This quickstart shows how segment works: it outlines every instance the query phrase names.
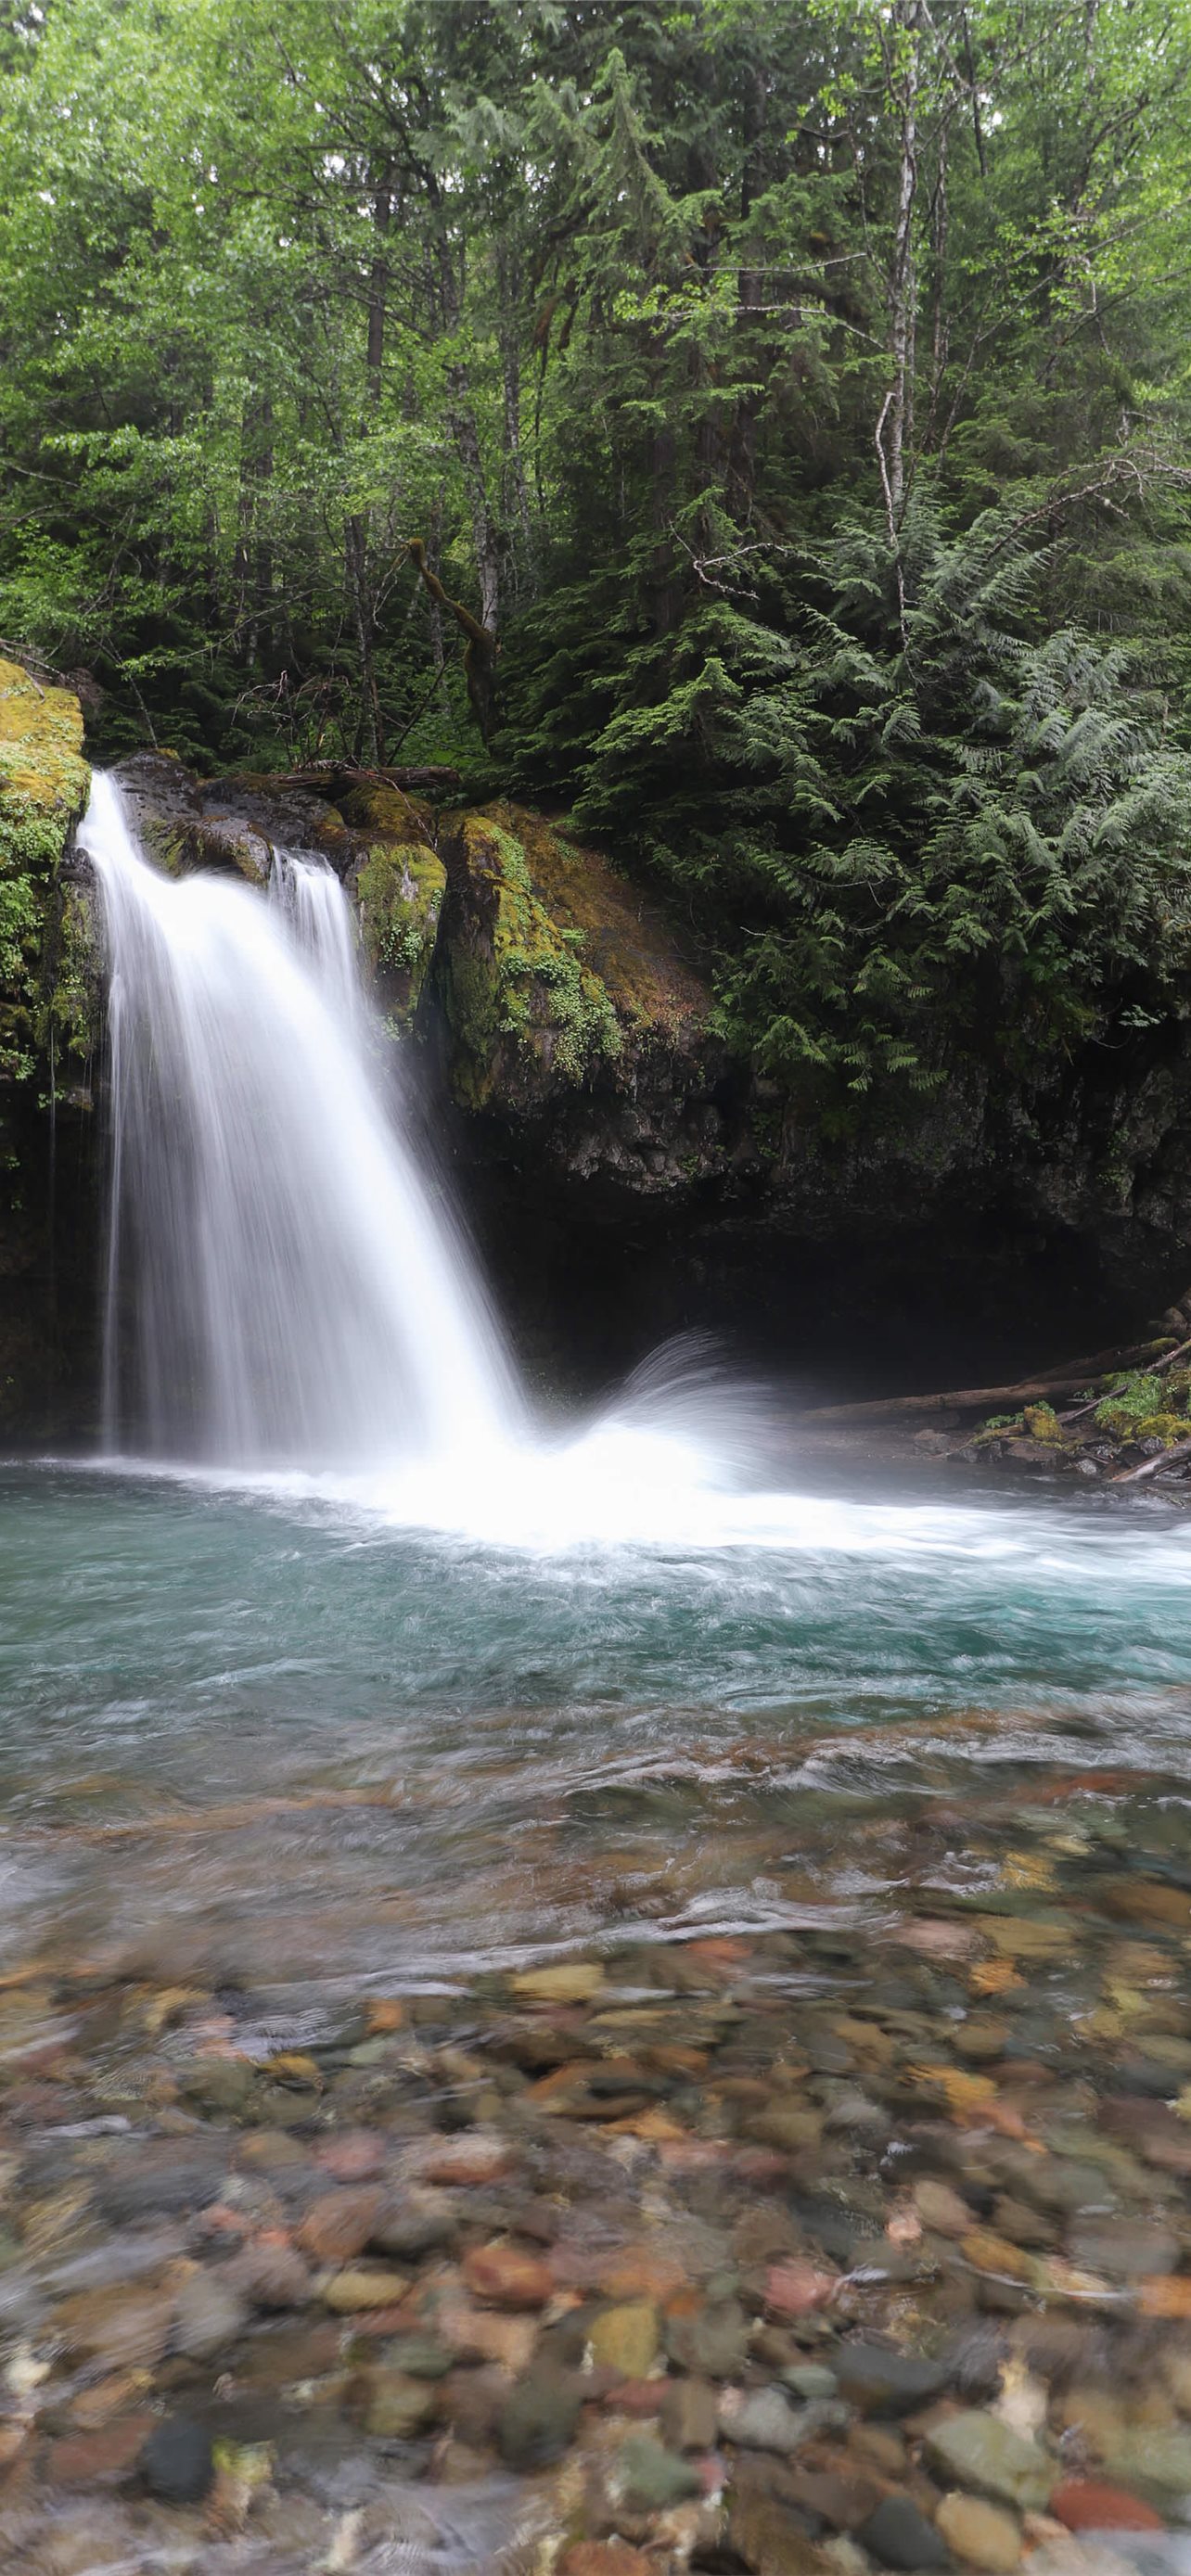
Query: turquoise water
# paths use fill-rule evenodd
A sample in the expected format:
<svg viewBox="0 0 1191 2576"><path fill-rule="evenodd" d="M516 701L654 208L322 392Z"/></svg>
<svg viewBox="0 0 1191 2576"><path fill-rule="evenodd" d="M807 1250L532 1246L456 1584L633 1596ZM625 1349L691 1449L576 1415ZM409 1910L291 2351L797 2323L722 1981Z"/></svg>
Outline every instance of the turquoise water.
<svg viewBox="0 0 1191 2576"><path fill-rule="evenodd" d="M1070 1774L1093 1852L1142 1849L1181 1872L1191 1745L1191 1527L1160 1508L957 1494L943 1470L906 1500L816 1494L727 1498L674 1537L513 1547L400 1525L380 1510L281 1489L245 1492L160 1477L12 1466L0 1482L0 1957L92 1953L101 1965L193 1968L261 1984L352 1975L408 1985L577 1941L877 1909L896 1900L913 1818L950 1818L930 1858L951 1885L978 1884L984 1836Z"/></svg>

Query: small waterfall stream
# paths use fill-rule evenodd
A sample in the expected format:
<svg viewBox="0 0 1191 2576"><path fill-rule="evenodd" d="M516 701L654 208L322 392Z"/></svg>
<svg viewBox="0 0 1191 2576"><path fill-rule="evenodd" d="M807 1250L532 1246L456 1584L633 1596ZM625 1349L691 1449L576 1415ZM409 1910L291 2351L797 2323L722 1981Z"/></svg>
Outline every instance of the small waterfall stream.
<svg viewBox="0 0 1191 2576"><path fill-rule="evenodd" d="M468 1248L433 1186L385 1115L374 1081L346 898L331 872L298 858L282 863L271 903L231 877L204 873L173 882L142 859L116 782L97 774L81 837L99 881L109 958L113 1147L105 1377L107 1448L250 1471L282 1467L353 1472L396 1461L475 1459L514 1433L521 1409L514 1375Z"/></svg>

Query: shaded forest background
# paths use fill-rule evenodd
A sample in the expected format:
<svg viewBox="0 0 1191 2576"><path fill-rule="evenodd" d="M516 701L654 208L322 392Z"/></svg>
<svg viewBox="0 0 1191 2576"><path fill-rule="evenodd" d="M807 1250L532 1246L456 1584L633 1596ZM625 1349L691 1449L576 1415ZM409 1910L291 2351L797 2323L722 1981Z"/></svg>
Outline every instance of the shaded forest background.
<svg viewBox="0 0 1191 2576"><path fill-rule="evenodd" d="M468 790L555 801L668 900L715 971L720 1026L771 1089L830 1135L911 1122L952 1076L1032 1083L1090 1043L1125 1055L1184 1022L1191 1004L1191 0L217 0L44 0L0 34L0 638L86 673L97 758L155 745L206 771L340 759L452 763Z"/></svg>

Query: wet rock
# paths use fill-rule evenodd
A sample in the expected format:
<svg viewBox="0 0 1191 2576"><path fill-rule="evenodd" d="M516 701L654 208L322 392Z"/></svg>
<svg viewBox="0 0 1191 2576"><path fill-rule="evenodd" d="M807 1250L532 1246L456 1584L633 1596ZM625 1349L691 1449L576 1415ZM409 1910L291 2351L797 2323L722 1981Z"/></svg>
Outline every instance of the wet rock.
<svg viewBox="0 0 1191 2576"><path fill-rule="evenodd" d="M380 2369L369 2376L364 2418L366 2432L375 2437L403 2440L412 2439L426 2428L439 2408L438 2390L423 2378L411 2376L399 2369Z"/></svg>
<svg viewBox="0 0 1191 2576"><path fill-rule="evenodd" d="M316 2264L345 2264L364 2251L372 2240L374 2227L384 2206L384 2195L378 2187L366 2187L338 2189L320 2196L310 2206L298 2227L296 2241L300 2249Z"/></svg>
<svg viewBox="0 0 1191 2576"><path fill-rule="evenodd" d="M510 2244L496 2244L474 2249L465 2256L462 2267L464 2281L471 2294L489 2304L515 2311L536 2310L547 2304L555 2284L548 2264Z"/></svg>
<svg viewBox="0 0 1191 2576"><path fill-rule="evenodd" d="M560 2563L559 2576L655 2576L656 2561L622 2540L577 2543L566 2551Z"/></svg>
<svg viewBox="0 0 1191 2576"><path fill-rule="evenodd" d="M604 2310L593 2319L590 2335L591 2352L596 2365L612 2369L629 2379L646 2377L651 2370L659 2349L659 2317L656 2305L648 2299L621 2303Z"/></svg>
<svg viewBox="0 0 1191 2576"><path fill-rule="evenodd" d="M1138 2487L1144 2497L1153 2497L1159 2504L1164 2498L1179 2499L1191 2494L1191 2432L1139 2425L1126 2428L1105 2444L1104 2465L1113 2480L1119 2479L1126 2488Z"/></svg>
<svg viewBox="0 0 1191 2576"><path fill-rule="evenodd" d="M937 2234L958 2239L971 2228L973 2216L971 2206L948 2184L932 2177L923 2177L913 2186L913 2200L923 2226Z"/></svg>
<svg viewBox="0 0 1191 2576"><path fill-rule="evenodd" d="M180 2080L183 2094L203 2115L223 2119L236 2119L245 2113L256 2082L256 2070L247 2060L214 2058L201 2060L184 2072Z"/></svg>
<svg viewBox="0 0 1191 2576"><path fill-rule="evenodd" d="M510 2469L527 2472L551 2465L565 2454L577 2424L582 2402L582 2388L563 2374L537 2375L531 2373L516 2386L501 2409L496 2426L496 2438L502 2459Z"/></svg>
<svg viewBox="0 0 1191 2576"><path fill-rule="evenodd" d="M1053 2517L1072 2531L1159 2530L1166 2528L1163 2516L1138 2496L1105 2481L1090 2479L1065 2479L1052 2493L1048 2509Z"/></svg>
<svg viewBox="0 0 1191 2576"><path fill-rule="evenodd" d="M1054 2463L1032 2442L1025 2439L997 2417L982 2410L970 2410L932 2426L925 2436L925 2453L930 2464L955 2484L982 2492L1022 2508L1044 2506L1058 2475Z"/></svg>
<svg viewBox="0 0 1191 2576"><path fill-rule="evenodd" d="M426 2380L443 2379L454 2365L456 2356L446 2343L431 2335L403 2334L390 2348L390 2357L394 2366L409 2376Z"/></svg>
<svg viewBox="0 0 1191 2576"><path fill-rule="evenodd" d="M810 2104L774 2103L752 2114L748 2123L748 2134L760 2143L771 2145L783 2153L794 2155L817 2145L823 2133L825 2122L825 2113Z"/></svg>
<svg viewBox="0 0 1191 2576"><path fill-rule="evenodd" d="M224 2279L254 2306L267 2311L280 2311L303 2306L314 2297L314 2283L307 2265L289 2242L260 2239L248 2245L225 2268Z"/></svg>
<svg viewBox="0 0 1191 2576"><path fill-rule="evenodd" d="M321 2295L325 2304L337 2313L347 2314L398 2306L408 2287L408 2274L353 2265L339 2271L323 2284Z"/></svg>
<svg viewBox="0 0 1191 2576"><path fill-rule="evenodd" d="M1030 2258L1006 2239L987 2229L971 2230L960 2241L960 2250L965 2260L978 2272L1013 2282L1025 2283L1032 2280L1035 2268Z"/></svg>
<svg viewBox="0 0 1191 2576"><path fill-rule="evenodd" d="M398 2258L412 2261L453 2244L458 2233L458 2221L453 2202L441 2193L412 2191L383 2197L368 2241L378 2250Z"/></svg>
<svg viewBox="0 0 1191 2576"><path fill-rule="evenodd" d="M859 2529L857 2537L862 2547L883 2566L895 2570L919 2571L950 2566L950 2555L946 2542L907 2495L885 2497Z"/></svg>
<svg viewBox="0 0 1191 2576"><path fill-rule="evenodd" d="M837 2530L854 2531L866 2520L881 2500L881 2489L873 2479L829 2470L795 2467L783 2482L783 2492L804 2511Z"/></svg>
<svg viewBox="0 0 1191 2576"><path fill-rule="evenodd" d="M998 2576L1006 2576L1021 2564L1022 2540L1019 2524L1008 2511L980 2498L955 2492L944 2497L936 2514L937 2529L955 2556L965 2564Z"/></svg>
<svg viewBox="0 0 1191 2576"><path fill-rule="evenodd" d="M1126 2281L1175 2272L1182 2252L1180 2239L1168 2229L1120 2217L1107 2221L1085 2221L1070 2234L1070 2256L1075 2265L1113 2281Z"/></svg>
<svg viewBox="0 0 1191 2576"><path fill-rule="evenodd" d="M716 2380L727 2380L742 2368L748 2352L748 2321L742 2306L733 2298L705 2303L694 2297L689 2306L674 2304L666 2314L664 2330L665 2349L671 2360L690 2374Z"/></svg>
<svg viewBox="0 0 1191 2576"><path fill-rule="evenodd" d="M454 2188L481 2188L502 2178L514 2169L515 2153L509 2141L502 2138L474 2133L439 2144L427 2155L422 2171L427 2183Z"/></svg>
<svg viewBox="0 0 1191 2576"><path fill-rule="evenodd" d="M838 2288L838 2276L808 2262L792 2260L770 2267L766 2277L765 2298L767 2308L777 2317L796 2318L820 2311L828 2305Z"/></svg>
<svg viewBox="0 0 1191 2576"><path fill-rule="evenodd" d="M806 2400L830 2398L837 2394L840 2385L836 2372L825 2365L802 2362L781 2367L780 2374L783 2384L793 2393Z"/></svg>
<svg viewBox="0 0 1191 2576"><path fill-rule="evenodd" d="M202 2153L175 2143L163 2148L139 2142L135 2152L123 2151L118 2161L100 2170L96 2186L96 2200L103 2213L114 2225L142 2223L149 2214L175 2215L201 2205L211 2198L227 2168L227 2160L216 2145L208 2152L204 2140Z"/></svg>
<svg viewBox="0 0 1191 2576"><path fill-rule="evenodd" d="M886 2478L900 2479L905 2476L907 2467L907 2452L904 2438L884 2424L874 2421L865 2421L853 2425L849 2430L847 2446L849 2452L865 2470L872 2470Z"/></svg>
<svg viewBox="0 0 1191 2576"><path fill-rule="evenodd" d="M695 2379L683 2379L664 2383L660 2403L661 2429L667 2446L678 2453L710 2450L715 2440L717 2427L717 2394L711 2384Z"/></svg>
<svg viewBox="0 0 1191 2576"><path fill-rule="evenodd" d="M442 2338L460 2358L497 2363L519 2376L528 2369L538 2335L537 2320L525 2315L520 2316L477 2308L460 2296L442 2299L437 2308L437 2325ZM572 2359L577 2366L582 2357L583 2344L579 2338Z"/></svg>
<svg viewBox="0 0 1191 2576"><path fill-rule="evenodd" d="M197 2270L183 2282L178 2292L170 2340L175 2351L191 2359L208 2359L234 2343L245 2330L250 2312L248 2301L228 2279L215 2271Z"/></svg>
<svg viewBox="0 0 1191 2576"><path fill-rule="evenodd" d="M140 2472L151 2494L170 2504L187 2504L200 2501L208 2491L214 2475L213 2445L207 2431L192 2419L182 2414L165 2418L155 2426L140 2455Z"/></svg>
<svg viewBox="0 0 1191 2576"><path fill-rule="evenodd" d="M656 2512L701 2492L702 2481L696 2468L646 2435L632 2436L621 2447L609 2484L632 2512Z"/></svg>
<svg viewBox="0 0 1191 2576"><path fill-rule="evenodd" d="M322 2170L344 2184L364 2183L375 2179L383 2172L386 2161L385 2140L369 2129L343 2130L339 2135L321 2142L314 2150L315 2161Z"/></svg>
<svg viewBox="0 0 1191 2576"><path fill-rule="evenodd" d="M899 2417L929 2403L946 2386L947 2372L940 2364L872 2343L843 2344L835 2358L835 2370L842 2396L863 2412L875 2416Z"/></svg>
<svg viewBox="0 0 1191 2576"><path fill-rule="evenodd" d="M589 2001L598 1993L604 1981L604 1972L600 1963L573 1961L538 1967L512 1978L512 1990L520 2001L563 2004Z"/></svg>
<svg viewBox="0 0 1191 2576"><path fill-rule="evenodd" d="M1058 2231L1054 2222L1043 2213L1010 2196L1002 2194L995 2200L991 2215L994 2228L1000 2237L1019 2247L1044 2250L1053 2247L1058 2241Z"/></svg>
<svg viewBox="0 0 1191 2576"><path fill-rule="evenodd" d="M103 2428L67 2435L52 2444L46 2462L46 2476L51 2486L89 2488L120 2483L133 2471L155 2426L155 2418L145 2410L117 2418Z"/></svg>
<svg viewBox="0 0 1191 2576"><path fill-rule="evenodd" d="M124 2288L113 2286L80 2293L64 2301L54 2313L54 2330L61 2336L68 2354L101 2362L109 2370L140 2366L153 2366L165 2352L174 2313L175 2297L169 2292L133 2284Z"/></svg>
<svg viewBox="0 0 1191 2576"><path fill-rule="evenodd" d="M773 2387L757 2390L725 2389L719 2401L718 2418L720 2433L739 2447L792 2456L808 2441L824 2431L841 2429L847 2418L847 2409L830 2400L816 2401L798 2408L792 2407L780 2389Z"/></svg>
<svg viewBox="0 0 1191 2576"><path fill-rule="evenodd" d="M733 2555L757 2576L825 2576L831 2564L797 2513L777 2497L757 2492L733 2495L726 2534Z"/></svg>

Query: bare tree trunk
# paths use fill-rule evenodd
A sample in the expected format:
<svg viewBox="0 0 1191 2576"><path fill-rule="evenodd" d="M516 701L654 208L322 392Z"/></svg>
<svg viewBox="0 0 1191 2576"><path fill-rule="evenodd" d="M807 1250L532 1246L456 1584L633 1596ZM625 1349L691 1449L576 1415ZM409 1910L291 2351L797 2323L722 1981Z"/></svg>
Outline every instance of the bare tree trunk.
<svg viewBox="0 0 1191 2576"><path fill-rule="evenodd" d="M480 592L480 622L494 639L498 633L500 608L500 551L498 531L492 515L466 365L458 364L448 369L447 378L450 397L448 417L456 449L461 464L469 503Z"/></svg>
<svg viewBox="0 0 1191 2576"><path fill-rule="evenodd" d="M931 364L929 413L923 440L924 446L929 446L935 427L949 351L949 333L946 304L946 265L948 218L948 197L947 193L949 122L944 116L939 137L937 174L932 214L933 293L933 336Z"/></svg>
<svg viewBox="0 0 1191 2576"><path fill-rule="evenodd" d="M373 219L377 245L370 268L367 316L367 366L370 398L374 408L379 408L382 389L389 270L385 247L393 213L391 165L386 165L373 199Z"/></svg>
<svg viewBox="0 0 1191 2576"><path fill-rule="evenodd" d="M883 447L891 510L895 524L900 522L905 497L906 453L912 442L916 280L913 247L913 220L917 181L917 113L920 19L919 0L895 0L892 30L894 94L900 117L898 183L890 298L893 380Z"/></svg>
<svg viewBox="0 0 1191 2576"><path fill-rule="evenodd" d="M346 569L353 627L359 656L362 688L362 729L365 752L372 766L379 765L383 748L379 701L372 647L372 607L367 576L367 533L365 521L358 513L347 518L345 530Z"/></svg>
<svg viewBox="0 0 1191 2576"><path fill-rule="evenodd" d="M742 222L746 222L756 199L764 187L764 143L767 96L764 72L757 66L748 79L742 124L743 160L740 209ZM730 455L730 484L737 514L746 521L751 514L755 490L757 413L761 396L751 392L743 394L737 403L732 431ZM737 332L744 344L744 374L749 375L748 344L753 313L763 300L764 280L757 270L742 261L737 280Z"/></svg>
<svg viewBox="0 0 1191 2576"><path fill-rule="evenodd" d="M450 695L446 677L446 655L441 608L436 597L428 595L432 659L436 669L439 692L443 705L449 709ZM440 548L442 505L440 495L430 514L427 542L427 562L436 576L441 576L441 553Z"/></svg>
<svg viewBox="0 0 1191 2576"><path fill-rule="evenodd" d="M498 531L491 509L467 365L461 358L446 368L448 395L447 417L455 449L461 463L470 512L481 604L479 620L490 638L494 655L500 615L500 551ZM444 334L453 338L459 332L462 315L461 293L446 227L446 213L436 181L431 180L429 193L436 215L436 261Z"/></svg>
<svg viewBox="0 0 1191 2576"><path fill-rule="evenodd" d="M499 324L502 368L507 485L504 503L507 516L515 514L520 524L526 565L532 568L533 548L533 529L521 439L521 384L517 318L520 284L517 261L498 239L496 263L500 312Z"/></svg>

